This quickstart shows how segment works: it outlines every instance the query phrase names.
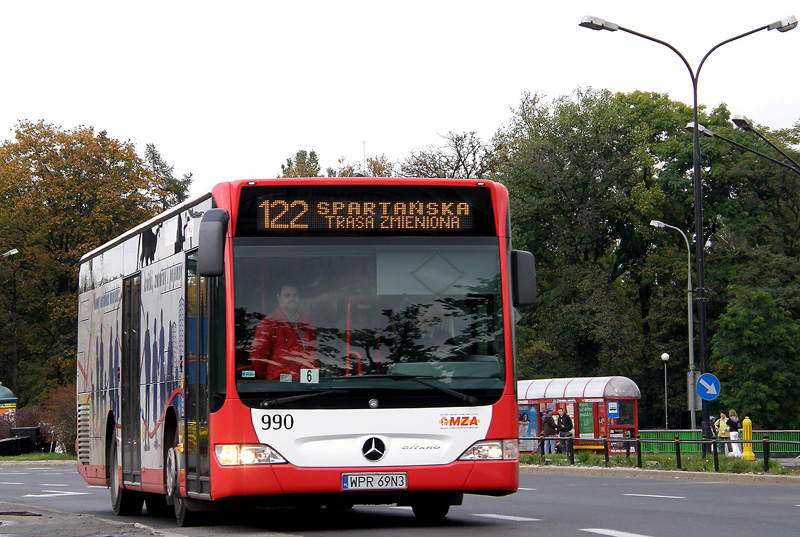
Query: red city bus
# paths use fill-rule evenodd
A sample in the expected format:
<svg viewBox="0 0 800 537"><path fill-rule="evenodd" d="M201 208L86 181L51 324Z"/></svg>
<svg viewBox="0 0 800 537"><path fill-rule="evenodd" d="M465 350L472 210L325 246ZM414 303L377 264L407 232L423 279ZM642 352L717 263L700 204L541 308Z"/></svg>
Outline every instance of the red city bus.
<svg viewBox="0 0 800 537"><path fill-rule="evenodd" d="M420 518L441 518L468 493L500 496L515 492L518 484L518 433L512 308L535 299L535 272L532 254L511 249L507 190L490 181L368 178L340 179L309 178L229 182L215 186L211 193L171 209L85 255L81 260L78 339L78 470L89 484L110 486L113 510L118 514L160 513L172 506L180 525L192 524L198 512L229 505L350 507L356 504L409 504Z"/></svg>

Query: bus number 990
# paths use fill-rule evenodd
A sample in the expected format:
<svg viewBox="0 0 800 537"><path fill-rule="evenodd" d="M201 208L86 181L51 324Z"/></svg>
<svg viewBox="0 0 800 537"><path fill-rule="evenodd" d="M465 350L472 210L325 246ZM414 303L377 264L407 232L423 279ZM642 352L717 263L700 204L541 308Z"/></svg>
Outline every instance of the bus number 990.
<svg viewBox="0 0 800 537"><path fill-rule="evenodd" d="M262 430L279 430L284 429L288 430L293 428L294 422L294 417L290 414L284 415L276 414L271 415L266 415L262 416Z"/></svg>

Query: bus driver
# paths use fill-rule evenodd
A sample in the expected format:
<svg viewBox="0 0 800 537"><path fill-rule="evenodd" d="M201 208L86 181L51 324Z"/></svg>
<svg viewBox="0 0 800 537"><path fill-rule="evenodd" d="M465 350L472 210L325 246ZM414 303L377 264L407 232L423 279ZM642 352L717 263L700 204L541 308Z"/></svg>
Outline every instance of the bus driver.
<svg viewBox="0 0 800 537"><path fill-rule="evenodd" d="M285 382L299 381L301 369L316 369L320 366L316 356L316 336L309 318L299 312L300 300L299 287L290 283L284 283L277 295L278 307L260 321L256 328L253 343L250 350L250 360L257 378Z"/></svg>

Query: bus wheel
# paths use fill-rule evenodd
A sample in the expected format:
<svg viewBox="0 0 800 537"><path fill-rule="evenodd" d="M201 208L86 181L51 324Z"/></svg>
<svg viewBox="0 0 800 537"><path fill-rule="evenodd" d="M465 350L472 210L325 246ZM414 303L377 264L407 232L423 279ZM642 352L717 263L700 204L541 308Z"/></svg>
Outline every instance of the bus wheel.
<svg viewBox="0 0 800 537"><path fill-rule="evenodd" d="M187 527L197 525L199 521L200 513L188 509L186 498L181 495L179 485L178 466L178 453L174 446L169 448L167 455L166 490L168 496L171 500L177 522L180 527Z"/></svg>
<svg viewBox="0 0 800 537"><path fill-rule="evenodd" d="M166 453L165 470L166 498L166 503L171 506L174 505L174 499L179 493L179 488L177 456L177 452L174 447L170 447Z"/></svg>
<svg viewBox="0 0 800 537"><path fill-rule="evenodd" d="M110 487L112 508L115 514L119 516L137 516L141 514L144 499L142 494L136 491L124 489L121 484L118 469L121 465L121 459L116 440L111 442L112 448L109 456L108 465L110 476Z"/></svg>
<svg viewBox="0 0 800 537"><path fill-rule="evenodd" d="M441 519L447 516L450 506L448 503L438 501L432 501L428 503L421 503L412 505L412 510L416 518L422 521L433 521Z"/></svg>

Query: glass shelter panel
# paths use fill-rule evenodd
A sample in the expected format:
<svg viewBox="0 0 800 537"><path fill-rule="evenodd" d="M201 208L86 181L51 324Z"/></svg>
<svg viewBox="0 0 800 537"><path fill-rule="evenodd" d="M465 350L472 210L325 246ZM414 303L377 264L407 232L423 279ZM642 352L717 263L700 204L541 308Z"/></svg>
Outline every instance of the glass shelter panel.
<svg viewBox="0 0 800 537"><path fill-rule="evenodd" d="M616 425L625 425L632 426L635 424L634 419L634 401L630 400L622 400L618 402L619 416L616 421Z"/></svg>

